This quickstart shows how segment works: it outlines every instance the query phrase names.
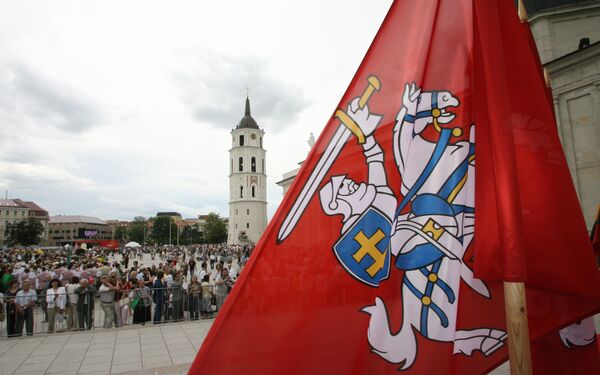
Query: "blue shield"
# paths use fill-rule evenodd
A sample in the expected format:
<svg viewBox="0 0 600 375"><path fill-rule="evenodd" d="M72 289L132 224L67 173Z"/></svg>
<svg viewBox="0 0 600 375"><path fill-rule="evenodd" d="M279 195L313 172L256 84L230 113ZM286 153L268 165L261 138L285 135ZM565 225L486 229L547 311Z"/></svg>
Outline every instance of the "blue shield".
<svg viewBox="0 0 600 375"><path fill-rule="evenodd" d="M379 211L371 206L338 241L333 248L338 259L347 271L360 281L376 288L381 281L387 278L389 274L390 264L389 236L391 232L391 222Z"/></svg>

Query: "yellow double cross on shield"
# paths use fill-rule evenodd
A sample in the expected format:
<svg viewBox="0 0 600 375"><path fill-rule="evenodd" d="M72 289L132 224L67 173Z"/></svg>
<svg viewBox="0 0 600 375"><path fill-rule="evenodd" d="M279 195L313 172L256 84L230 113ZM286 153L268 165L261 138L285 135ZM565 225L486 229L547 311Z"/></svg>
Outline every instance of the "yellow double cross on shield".
<svg viewBox="0 0 600 375"><path fill-rule="evenodd" d="M375 208L371 207L354 223L352 227L347 230L333 247L335 253L338 259L345 269L360 281L376 288L382 280L386 279L389 275L390 264L389 235L391 231L391 223L387 217Z"/></svg>
<svg viewBox="0 0 600 375"><path fill-rule="evenodd" d="M385 249L381 253L377 247L378 243L385 238L384 232L379 228L371 237L367 237L362 230L357 233L354 239L360 246L359 248L352 256L357 263L360 263L365 256L368 255L373 259L373 263L366 269L367 273L373 278L380 270L384 268L387 249Z"/></svg>

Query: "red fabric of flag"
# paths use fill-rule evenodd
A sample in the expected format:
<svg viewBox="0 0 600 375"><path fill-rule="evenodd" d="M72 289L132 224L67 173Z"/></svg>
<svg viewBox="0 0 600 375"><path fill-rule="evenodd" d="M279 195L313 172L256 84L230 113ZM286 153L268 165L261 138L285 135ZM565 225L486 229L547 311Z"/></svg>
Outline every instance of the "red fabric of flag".
<svg viewBox="0 0 600 375"><path fill-rule="evenodd" d="M594 252L596 258L600 257L600 207L599 205L597 213L596 218L592 226L591 239L592 244Z"/></svg>
<svg viewBox="0 0 600 375"><path fill-rule="evenodd" d="M561 148L538 61L525 25L519 23L513 1L426 0L394 2L355 76L286 195L216 319L191 368L190 373L304 374L395 373L399 370L417 374L478 374L492 369L508 359L502 281L526 281L533 359L557 343L558 330L597 311L600 305L599 276L593 262L585 227ZM569 349L556 346L564 356ZM545 368L536 361L533 370Z"/></svg>

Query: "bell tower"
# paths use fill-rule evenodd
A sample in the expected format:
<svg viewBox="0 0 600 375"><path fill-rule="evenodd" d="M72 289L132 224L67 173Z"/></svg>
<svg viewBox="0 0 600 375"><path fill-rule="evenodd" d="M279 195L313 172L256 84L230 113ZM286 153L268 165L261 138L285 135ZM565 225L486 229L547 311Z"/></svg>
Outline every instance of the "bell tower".
<svg viewBox="0 0 600 375"><path fill-rule="evenodd" d="M267 224L266 177L266 152L263 146L264 131L260 129L257 123L251 115L249 98L247 96L245 106L245 115L231 132L232 136L232 147L229 151L230 157L230 172L229 176L230 188L229 215L228 244L255 244L263 233Z"/></svg>

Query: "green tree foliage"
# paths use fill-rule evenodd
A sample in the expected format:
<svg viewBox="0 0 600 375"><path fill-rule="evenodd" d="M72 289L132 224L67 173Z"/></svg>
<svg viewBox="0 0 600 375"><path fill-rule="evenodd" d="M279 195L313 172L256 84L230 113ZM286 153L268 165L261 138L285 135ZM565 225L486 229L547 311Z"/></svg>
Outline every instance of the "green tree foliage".
<svg viewBox="0 0 600 375"><path fill-rule="evenodd" d="M225 224L218 214L210 212L207 216L206 222L204 225L204 238L207 243L221 243L226 241L227 237L227 229Z"/></svg>
<svg viewBox="0 0 600 375"><path fill-rule="evenodd" d="M116 228L113 234L113 239L116 240L123 240L127 239L127 229L124 227L119 226L119 227Z"/></svg>
<svg viewBox="0 0 600 375"><path fill-rule="evenodd" d="M177 227L174 221L171 217L167 216L161 216L152 219L153 223L151 234L152 239L159 245L165 244L169 244L169 226L171 229L171 244L175 244L177 239Z"/></svg>
<svg viewBox="0 0 600 375"><path fill-rule="evenodd" d="M127 234L130 241L134 241L143 244L145 241L145 233L147 236L147 222L145 218L140 216L135 216L128 229Z"/></svg>
<svg viewBox="0 0 600 375"><path fill-rule="evenodd" d="M203 239L202 238L201 233L195 225L193 226L185 226L180 234L180 244L184 245L188 245L197 244L201 243Z"/></svg>
<svg viewBox="0 0 600 375"><path fill-rule="evenodd" d="M9 223L5 230L5 234L6 242L11 246L20 245L25 246L38 244L40 242L43 231L44 233L44 228L40 221L30 216L28 219L13 224Z"/></svg>

